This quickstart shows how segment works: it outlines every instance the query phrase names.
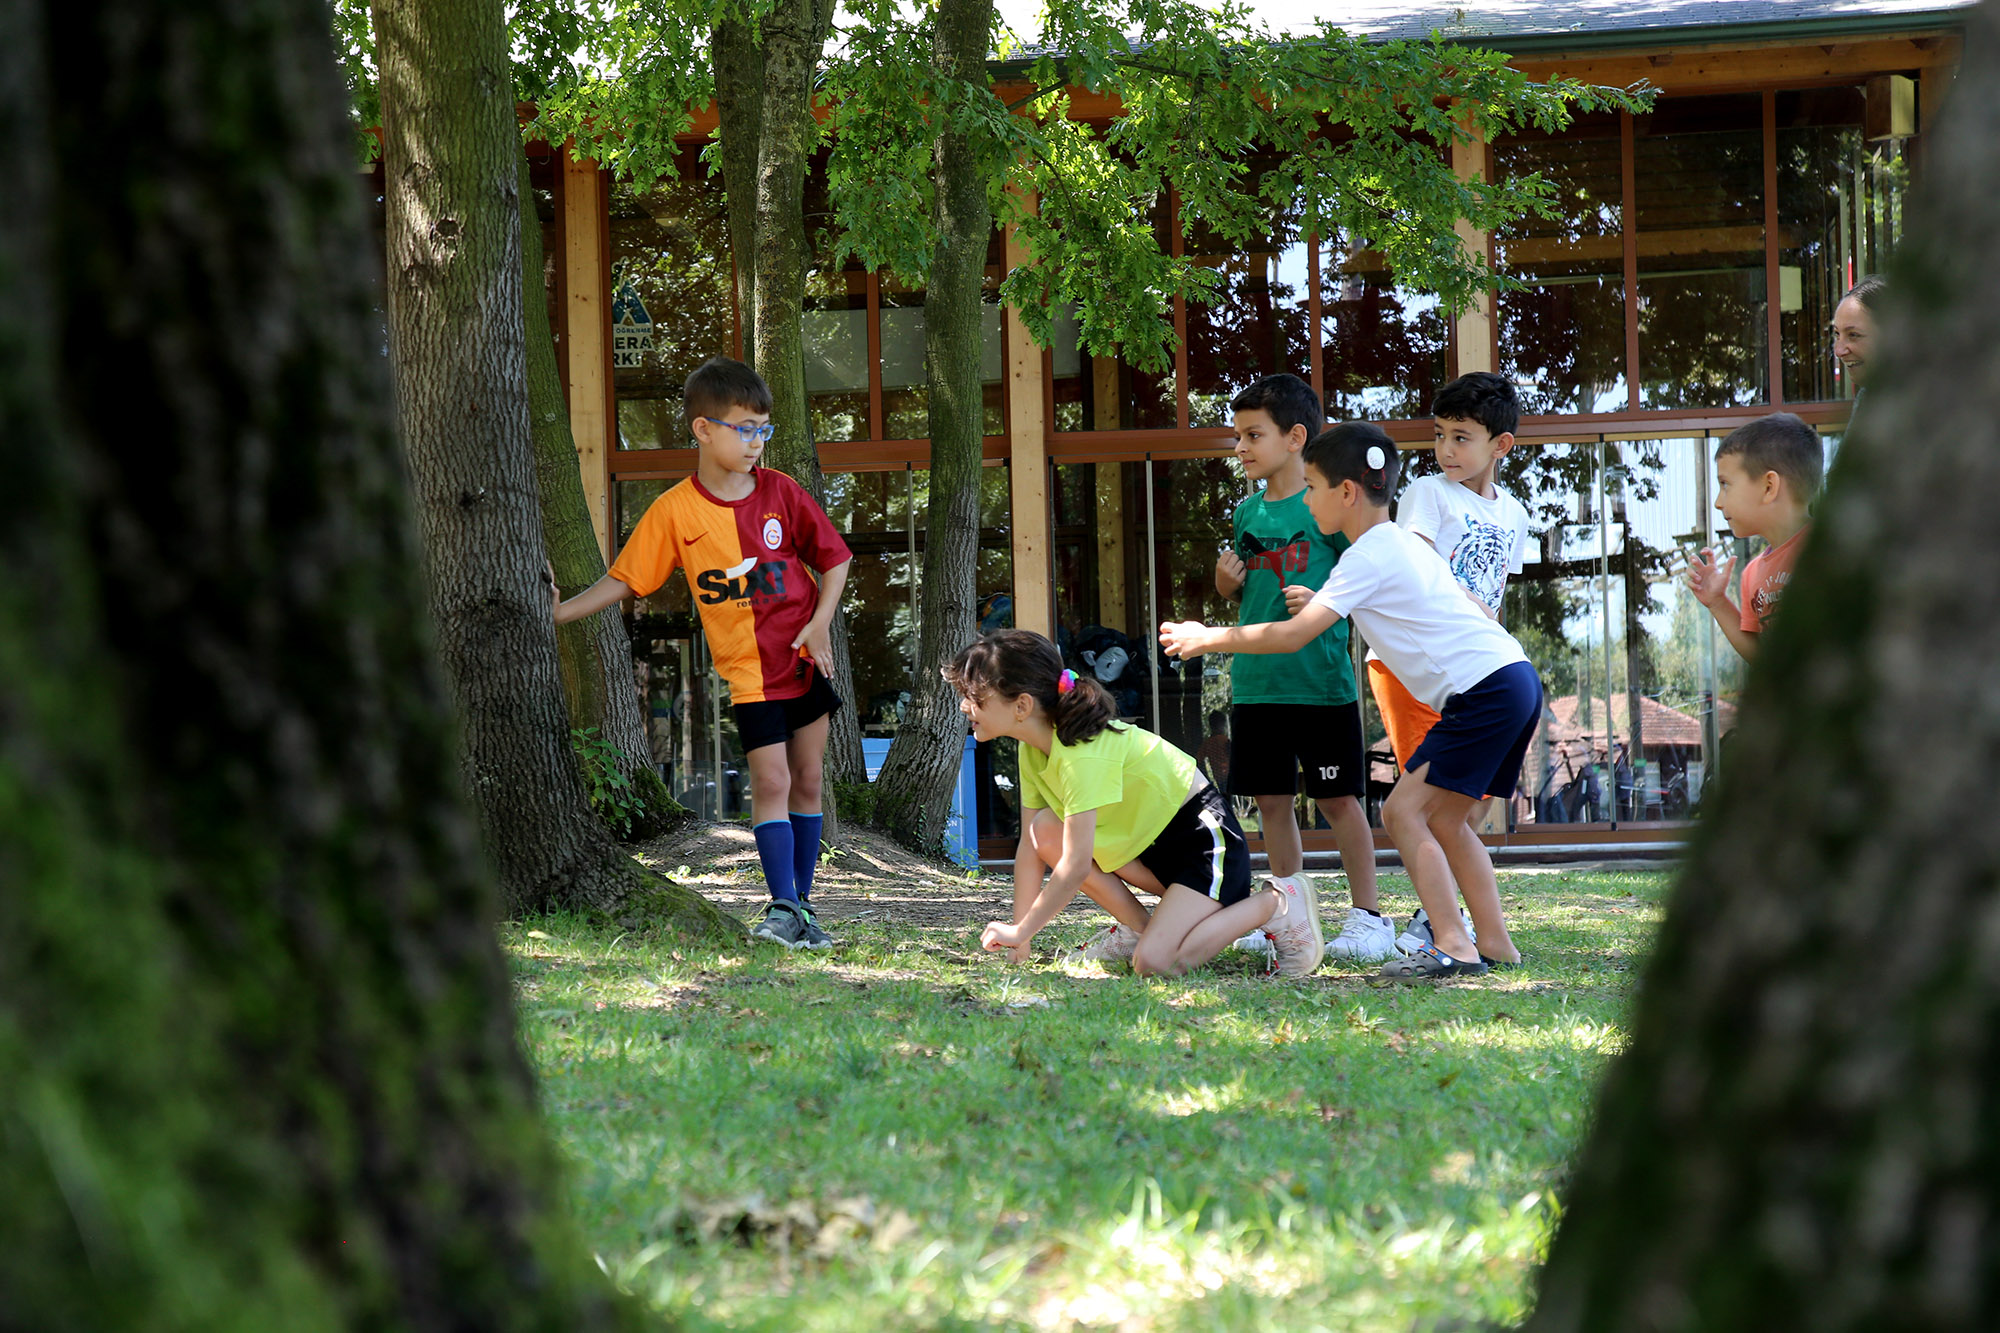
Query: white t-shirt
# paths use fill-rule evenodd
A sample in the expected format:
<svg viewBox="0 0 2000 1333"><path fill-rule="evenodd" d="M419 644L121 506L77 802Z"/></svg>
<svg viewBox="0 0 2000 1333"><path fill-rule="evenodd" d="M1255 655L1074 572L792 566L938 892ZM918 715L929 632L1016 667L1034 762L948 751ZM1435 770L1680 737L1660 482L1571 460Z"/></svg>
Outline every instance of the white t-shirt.
<svg viewBox="0 0 2000 1333"><path fill-rule="evenodd" d="M1351 620L1386 666L1416 699L1441 712L1447 697L1467 691L1500 668L1528 660L1514 637L1475 606L1437 551L1396 524L1384 522L1372 528L1348 549L1312 600Z"/></svg>
<svg viewBox="0 0 2000 1333"><path fill-rule="evenodd" d="M1523 505L1498 487L1490 500L1440 474L1413 480L1398 500L1397 523L1406 530L1428 540L1446 561L1458 583L1499 616L1508 575L1522 571L1529 544L1529 517Z"/></svg>

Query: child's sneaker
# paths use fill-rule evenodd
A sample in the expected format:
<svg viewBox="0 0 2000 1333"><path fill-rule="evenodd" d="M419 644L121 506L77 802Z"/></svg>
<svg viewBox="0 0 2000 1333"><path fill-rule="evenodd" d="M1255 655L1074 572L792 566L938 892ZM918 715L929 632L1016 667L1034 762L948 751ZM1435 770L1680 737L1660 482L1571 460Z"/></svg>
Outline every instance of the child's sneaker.
<svg viewBox="0 0 2000 1333"><path fill-rule="evenodd" d="M1396 950L1405 955L1411 955L1434 944L1434 938L1430 921L1424 909L1420 907L1412 918L1408 928L1394 941ZM1461 908L1459 914L1468 938L1476 945L1477 939L1468 915Z"/></svg>
<svg viewBox="0 0 2000 1333"><path fill-rule="evenodd" d="M1327 959L1350 963L1380 962L1398 956L1396 933L1392 922L1386 915L1350 907L1340 934L1327 942L1325 950Z"/></svg>
<svg viewBox="0 0 2000 1333"><path fill-rule="evenodd" d="M816 914L810 906L802 903L799 910L804 919L805 929L798 947L816 950L831 950L834 946L836 941L817 923Z"/></svg>
<svg viewBox="0 0 2000 1333"><path fill-rule="evenodd" d="M805 945L809 920L796 904L785 900L774 900L766 906L764 917L751 931L751 938L779 944L789 950L794 950Z"/></svg>
<svg viewBox="0 0 2000 1333"><path fill-rule="evenodd" d="M1240 938L1233 943L1232 947L1239 950L1266 955L1270 953L1272 948L1270 936L1263 929L1259 928Z"/></svg>
<svg viewBox="0 0 2000 1333"><path fill-rule="evenodd" d="M1265 928L1272 945L1272 970L1283 977L1300 977L1310 974L1322 961L1324 938L1318 917L1316 888L1308 877L1302 874L1284 878L1267 877L1266 883L1281 895L1282 912L1272 917Z"/></svg>
<svg viewBox="0 0 2000 1333"><path fill-rule="evenodd" d="M1078 957L1084 960L1103 962L1130 962L1140 939L1140 933L1120 922L1114 922L1095 933L1080 949Z"/></svg>

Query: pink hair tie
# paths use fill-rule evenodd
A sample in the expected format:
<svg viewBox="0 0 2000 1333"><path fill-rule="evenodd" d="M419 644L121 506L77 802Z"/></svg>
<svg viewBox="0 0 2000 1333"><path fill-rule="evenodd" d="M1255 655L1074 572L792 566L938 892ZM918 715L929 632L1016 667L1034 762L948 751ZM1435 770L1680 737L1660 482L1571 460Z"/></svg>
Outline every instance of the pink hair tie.
<svg viewBox="0 0 2000 1333"><path fill-rule="evenodd" d="M1059 695L1069 693L1075 688L1076 678L1072 670L1064 669L1059 675L1057 688Z"/></svg>

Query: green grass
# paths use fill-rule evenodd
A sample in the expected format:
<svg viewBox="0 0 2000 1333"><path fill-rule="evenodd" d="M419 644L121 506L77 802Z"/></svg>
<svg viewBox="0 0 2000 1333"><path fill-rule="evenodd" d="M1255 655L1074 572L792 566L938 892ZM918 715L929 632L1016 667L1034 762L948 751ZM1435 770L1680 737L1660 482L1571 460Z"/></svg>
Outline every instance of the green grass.
<svg viewBox="0 0 2000 1333"><path fill-rule="evenodd" d="M1016 969L978 951L975 931L836 926L843 947L828 956L789 955L770 947L707 954L557 918L509 926L527 1041L553 1128L572 1162L573 1205L601 1262L620 1284L693 1328L800 1330L1149 1328L1238 1330L1398 1330L1519 1320L1604 1060L1620 1046L1631 977L1651 941L1664 875L1513 873L1501 883L1526 967L1477 981L1412 987L1324 971L1299 984L1264 981L1257 961L1238 953L1181 982L1148 981L1052 959L1050 946L1080 941L1092 920L1073 911L1042 937L1039 962ZM1407 883L1385 882L1392 907L1410 900Z"/></svg>

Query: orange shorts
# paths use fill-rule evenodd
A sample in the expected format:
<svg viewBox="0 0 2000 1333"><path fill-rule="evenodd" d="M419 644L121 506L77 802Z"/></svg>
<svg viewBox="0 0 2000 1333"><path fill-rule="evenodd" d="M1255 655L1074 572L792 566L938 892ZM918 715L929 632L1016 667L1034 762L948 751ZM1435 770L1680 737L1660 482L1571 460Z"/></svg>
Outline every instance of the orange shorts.
<svg viewBox="0 0 2000 1333"><path fill-rule="evenodd" d="M1439 714L1413 696L1380 660L1370 658L1366 663L1368 682L1382 719L1399 769L1407 770L1409 759L1439 719Z"/></svg>

